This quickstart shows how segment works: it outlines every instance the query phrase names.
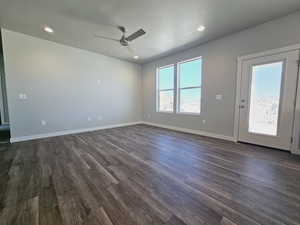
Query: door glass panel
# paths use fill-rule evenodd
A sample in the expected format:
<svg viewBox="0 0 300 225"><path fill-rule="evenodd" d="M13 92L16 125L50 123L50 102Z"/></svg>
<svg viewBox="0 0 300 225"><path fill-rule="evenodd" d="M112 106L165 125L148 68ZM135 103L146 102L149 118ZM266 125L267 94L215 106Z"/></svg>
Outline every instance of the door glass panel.
<svg viewBox="0 0 300 225"><path fill-rule="evenodd" d="M261 65L253 66L252 69L252 77L251 86L250 101L249 122L249 126L248 131L253 133L276 136L277 134L278 123L281 86L282 75L283 65L283 61Z"/></svg>

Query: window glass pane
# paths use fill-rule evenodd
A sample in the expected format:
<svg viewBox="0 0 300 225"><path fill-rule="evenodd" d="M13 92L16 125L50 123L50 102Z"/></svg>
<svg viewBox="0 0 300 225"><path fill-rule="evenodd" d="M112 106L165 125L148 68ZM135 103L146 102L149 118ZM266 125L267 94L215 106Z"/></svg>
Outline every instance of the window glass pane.
<svg viewBox="0 0 300 225"><path fill-rule="evenodd" d="M159 107L159 111L162 111L173 112L173 105L174 95L173 90L171 91L160 91L159 94L160 101L158 102L160 103Z"/></svg>
<svg viewBox="0 0 300 225"><path fill-rule="evenodd" d="M197 86L201 86L202 66L202 59L198 59L196 60L187 62L179 64L180 78L180 88L190 87Z"/></svg>
<svg viewBox="0 0 300 225"><path fill-rule="evenodd" d="M171 67L167 67L160 69L159 70L159 88L160 90L165 89L173 89L174 87L174 66L169 66Z"/></svg>
<svg viewBox="0 0 300 225"><path fill-rule="evenodd" d="M201 88L194 88L190 89L181 89L180 92L180 112L193 113L200 113L201 107Z"/></svg>
<svg viewBox="0 0 300 225"><path fill-rule="evenodd" d="M280 97L282 74L283 62L276 62L262 65L254 66L252 70L251 93L250 98L249 127L249 132L277 136L277 130L279 110Z"/></svg>

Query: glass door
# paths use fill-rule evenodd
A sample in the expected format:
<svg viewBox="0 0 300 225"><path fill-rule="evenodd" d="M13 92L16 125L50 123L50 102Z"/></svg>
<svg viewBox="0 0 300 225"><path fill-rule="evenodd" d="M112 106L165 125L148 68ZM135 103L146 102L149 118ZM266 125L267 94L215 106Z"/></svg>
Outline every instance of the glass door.
<svg viewBox="0 0 300 225"><path fill-rule="evenodd" d="M243 61L242 68L241 97L240 107L239 134L239 141L257 144L286 150L290 150L293 126L294 110L294 104L296 93L299 51L292 51L284 53L255 58Z"/></svg>

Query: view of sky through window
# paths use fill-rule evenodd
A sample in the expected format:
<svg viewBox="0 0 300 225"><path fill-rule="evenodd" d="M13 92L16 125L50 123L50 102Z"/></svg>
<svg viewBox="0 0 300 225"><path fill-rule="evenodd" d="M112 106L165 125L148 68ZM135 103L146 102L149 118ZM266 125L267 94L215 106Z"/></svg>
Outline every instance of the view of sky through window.
<svg viewBox="0 0 300 225"><path fill-rule="evenodd" d="M159 70L159 111L166 112L173 112L174 105L174 67L172 64L172 66L161 68Z"/></svg>
<svg viewBox="0 0 300 225"><path fill-rule="evenodd" d="M184 62L179 64L179 79L180 77L179 86L179 90L180 100L179 111L183 113L191 113L200 114L201 108L201 87L202 81L201 83L202 77L202 59L200 58L195 60Z"/></svg>
<svg viewBox="0 0 300 225"><path fill-rule="evenodd" d="M201 86L202 68L202 60L200 59L196 60L183 63L180 64L180 88L190 87L197 86Z"/></svg>
<svg viewBox="0 0 300 225"><path fill-rule="evenodd" d="M169 89L173 89L174 87L174 67L172 66L168 67L162 68L159 70L159 88L160 90Z"/></svg>

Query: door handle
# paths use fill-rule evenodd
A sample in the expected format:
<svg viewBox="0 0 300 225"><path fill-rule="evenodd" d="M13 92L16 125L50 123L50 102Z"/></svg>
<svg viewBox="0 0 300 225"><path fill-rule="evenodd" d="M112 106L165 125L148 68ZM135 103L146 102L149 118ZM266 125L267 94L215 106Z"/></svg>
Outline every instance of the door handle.
<svg viewBox="0 0 300 225"><path fill-rule="evenodd" d="M246 107L244 105L240 105L239 107L240 109L244 109Z"/></svg>

